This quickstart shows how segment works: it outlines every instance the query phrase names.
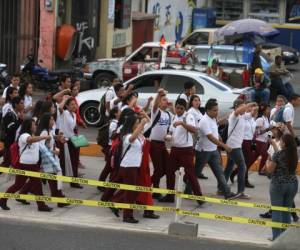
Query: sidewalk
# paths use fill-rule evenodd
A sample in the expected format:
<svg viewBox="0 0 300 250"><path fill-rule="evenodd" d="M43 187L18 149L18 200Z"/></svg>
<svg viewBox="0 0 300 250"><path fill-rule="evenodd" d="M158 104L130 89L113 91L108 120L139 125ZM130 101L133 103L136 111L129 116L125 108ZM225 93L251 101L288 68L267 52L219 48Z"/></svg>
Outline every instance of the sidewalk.
<svg viewBox="0 0 300 250"><path fill-rule="evenodd" d="M132 225L123 223L120 218L116 218L107 208L103 208L71 206L66 208L57 208L55 204L48 204L55 209L50 213L42 213L37 211L36 206L32 201L30 206L25 206L20 204L13 200L8 200L8 206L12 209L9 211L4 211L0 210L0 218L10 218L14 219L59 224L77 225L82 226L142 231L154 233L160 233L167 234L168 230L168 226L174 219L174 214L170 213L161 213L161 219L157 220L151 220L142 218L142 211L135 211L136 216L141 222L136 225ZM185 222L199 223L199 231L198 236L203 237L224 240L243 242L248 242L267 245L271 243L267 240L271 235L271 229L263 227L201 219L186 216L180 217L180 221ZM184 200L182 208L187 210L217 213L227 215L255 218L259 218L258 213L266 212L263 210L221 205L211 203L207 203L201 208L197 208L196 202L191 200ZM249 177L250 181L255 185L255 189L246 189L247 193L253 198L249 202L269 203L269 194L268 196L269 181L266 177L258 176L256 172L252 172ZM83 178L97 179L101 170L104 166L103 158L93 157L81 156L81 160L87 169L79 169L84 174ZM99 200L101 194L95 187L89 186L84 186L84 189L71 189L68 183L64 183L64 192L67 197L94 200ZM206 180L200 182L204 195L216 197L216 189L217 183L210 169L205 168L204 173L210 178ZM6 174L0 175L0 189L2 193L12 181L7 182ZM300 195L296 196L296 206L300 208ZM49 195L48 187L44 185L44 191L45 195ZM163 206L170 206L170 204L156 203L156 205ZM232 191L236 192L236 183L232 187ZM165 187L165 178L162 181L162 187Z"/></svg>

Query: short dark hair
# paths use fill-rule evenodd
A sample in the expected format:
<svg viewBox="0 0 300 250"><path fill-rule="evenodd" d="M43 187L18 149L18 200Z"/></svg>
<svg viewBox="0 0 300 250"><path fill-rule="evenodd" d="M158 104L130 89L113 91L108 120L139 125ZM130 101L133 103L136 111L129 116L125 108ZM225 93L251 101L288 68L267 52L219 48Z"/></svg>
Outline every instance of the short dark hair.
<svg viewBox="0 0 300 250"><path fill-rule="evenodd" d="M193 88L195 85L195 83L191 82L185 82L184 85L184 89L187 90Z"/></svg>
<svg viewBox="0 0 300 250"><path fill-rule="evenodd" d="M71 76L67 74L63 74L60 79L60 83L65 82L67 78L71 78Z"/></svg>
<svg viewBox="0 0 300 250"><path fill-rule="evenodd" d="M15 108L17 104L19 104L22 100L23 102L23 98L22 98L19 96L15 97L11 100L12 107Z"/></svg>
<svg viewBox="0 0 300 250"><path fill-rule="evenodd" d="M180 98L176 100L175 105L175 106L180 105L180 106L184 106L186 110L187 104L187 103L184 99L180 99Z"/></svg>
<svg viewBox="0 0 300 250"><path fill-rule="evenodd" d="M218 106L218 104L217 99L212 98L210 99L206 102L205 109L206 110L212 110L213 107Z"/></svg>
<svg viewBox="0 0 300 250"><path fill-rule="evenodd" d="M294 93L290 96L289 100L291 101L296 100L299 98L300 98L300 95L295 93Z"/></svg>
<svg viewBox="0 0 300 250"><path fill-rule="evenodd" d="M124 87L122 83L119 83L114 86L114 91L117 92L122 88Z"/></svg>
<svg viewBox="0 0 300 250"><path fill-rule="evenodd" d="M18 91L17 88L12 87L8 87L6 93L6 99L5 100L6 102L11 101L10 95L15 91Z"/></svg>
<svg viewBox="0 0 300 250"><path fill-rule="evenodd" d="M20 73L18 72L16 72L12 74L11 78L15 77L20 78Z"/></svg>

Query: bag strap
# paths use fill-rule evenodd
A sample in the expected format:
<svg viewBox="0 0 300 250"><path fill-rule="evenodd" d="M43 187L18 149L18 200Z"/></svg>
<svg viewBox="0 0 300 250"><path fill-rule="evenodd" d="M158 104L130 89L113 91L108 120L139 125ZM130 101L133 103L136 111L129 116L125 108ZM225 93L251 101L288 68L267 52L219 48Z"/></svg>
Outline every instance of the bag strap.
<svg viewBox="0 0 300 250"><path fill-rule="evenodd" d="M148 127L148 129L144 134L151 132L151 130L155 127L159 120L161 116L161 112L159 109L158 113L155 118L153 122L150 127L149 129Z"/></svg>
<svg viewBox="0 0 300 250"><path fill-rule="evenodd" d="M21 152L19 156L19 160L18 158L19 161L21 157L24 152L29 145L30 144L26 144L22 151ZM17 141L17 143L18 143L18 142Z"/></svg>
<svg viewBox="0 0 300 250"><path fill-rule="evenodd" d="M170 127L172 122L171 115L169 111L166 111L166 113L167 113L169 118L169 122L167 130L167 133L169 133Z"/></svg>
<svg viewBox="0 0 300 250"><path fill-rule="evenodd" d="M239 122L239 117L237 121L235 124L235 125L231 131L229 135L228 133L227 142L228 140L234 131L236 127Z"/></svg>
<svg viewBox="0 0 300 250"><path fill-rule="evenodd" d="M122 157L121 156L120 164L124 158L131 147L131 144L129 144L124 153ZM122 142L121 141L121 143L122 143Z"/></svg>

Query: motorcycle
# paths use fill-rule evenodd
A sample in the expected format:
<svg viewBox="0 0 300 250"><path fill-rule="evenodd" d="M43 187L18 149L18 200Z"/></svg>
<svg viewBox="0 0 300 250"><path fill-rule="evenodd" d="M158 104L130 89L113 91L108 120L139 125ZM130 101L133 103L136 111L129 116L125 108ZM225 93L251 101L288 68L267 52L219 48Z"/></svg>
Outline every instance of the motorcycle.
<svg viewBox="0 0 300 250"><path fill-rule="evenodd" d="M2 93L4 89L8 86L9 82L9 75L7 69L7 65L5 64L0 63L0 89L1 93Z"/></svg>

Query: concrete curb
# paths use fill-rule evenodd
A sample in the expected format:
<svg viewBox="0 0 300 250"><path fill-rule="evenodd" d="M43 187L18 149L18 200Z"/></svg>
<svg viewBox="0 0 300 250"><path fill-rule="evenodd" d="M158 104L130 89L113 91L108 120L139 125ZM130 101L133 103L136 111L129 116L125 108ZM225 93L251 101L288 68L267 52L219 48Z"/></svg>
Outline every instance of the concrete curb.
<svg viewBox="0 0 300 250"><path fill-rule="evenodd" d="M94 143L89 143L91 144L87 147L81 148L80 151L81 155L86 156L98 157L102 157L104 156L101 150L101 148L98 144ZM259 165L259 160L253 164L253 165L250 170L253 171L258 171ZM227 161L227 157L226 154L223 154L222 157L223 162L225 162ZM300 161L298 164L297 170L297 174L300 175ZM224 163L223 165L225 165Z"/></svg>
<svg viewBox="0 0 300 250"><path fill-rule="evenodd" d="M299 242L300 229L294 228L289 228L281 235L275 240L271 246L271 249L278 250L283 250L281 249L290 250L299 250L300 248L300 240Z"/></svg>

